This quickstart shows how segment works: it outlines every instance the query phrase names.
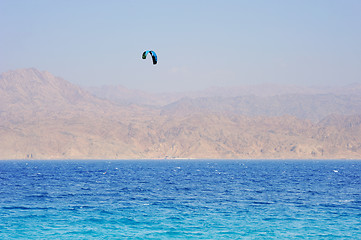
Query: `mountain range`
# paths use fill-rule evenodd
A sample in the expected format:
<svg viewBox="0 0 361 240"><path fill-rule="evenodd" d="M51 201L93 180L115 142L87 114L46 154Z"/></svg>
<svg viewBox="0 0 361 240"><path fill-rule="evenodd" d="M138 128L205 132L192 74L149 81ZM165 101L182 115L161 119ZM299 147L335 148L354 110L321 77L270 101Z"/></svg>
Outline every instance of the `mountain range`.
<svg viewBox="0 0 361 240"><path fill-rule="evenodd" d="M229 88L212 88L196 92L163 93L158 94L128 89L120 86L80 87L50 73L32 68L5 72L0 75L0 159L144 159L177 158L253 159L318 159L361 158L361 85L356 84L342 87L305 87L274 85L245 86Z"/></svg>

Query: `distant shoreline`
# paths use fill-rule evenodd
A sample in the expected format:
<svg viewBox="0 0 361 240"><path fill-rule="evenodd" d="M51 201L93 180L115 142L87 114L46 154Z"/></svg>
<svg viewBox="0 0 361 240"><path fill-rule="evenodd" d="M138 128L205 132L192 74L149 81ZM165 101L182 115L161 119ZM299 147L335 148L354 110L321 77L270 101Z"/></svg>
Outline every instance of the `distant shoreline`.
<svg viewBox="0 0 361 240"><path fill-rule="evenodd" d="M327 160L334 161L361 161L361 158L317 158L311 159L299 158L295 159L283 158L271 158L247 159L215 158L172 158L168 159L160 158L143 158L145 159L137 158L112 159L105 159L101 158L97 159L91 158L86 158L80 159L82 158L71 159L73 158L65 159L54 159L48 158L50 159L0 159L0 161L174 161L229 161L329 161Z"/></svg>

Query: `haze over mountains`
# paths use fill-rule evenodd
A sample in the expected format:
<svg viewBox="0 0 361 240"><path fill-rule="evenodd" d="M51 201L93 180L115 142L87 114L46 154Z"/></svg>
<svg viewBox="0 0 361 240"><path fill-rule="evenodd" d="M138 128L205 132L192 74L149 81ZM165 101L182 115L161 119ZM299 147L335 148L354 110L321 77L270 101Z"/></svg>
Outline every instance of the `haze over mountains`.
<svg viewBox="0 0 361 240"><path fill-rule="evenodd" d="M336 88L322 87L315 88L305 87L266 85L229 88L213 88L198 92L154 94L135 90L130 90L120 86L110 86L82 88L46 72L42 72L35 69L21 69L0 74L0 159L115 159L148 158L298 158L361 158L361 84Z"/></svg>

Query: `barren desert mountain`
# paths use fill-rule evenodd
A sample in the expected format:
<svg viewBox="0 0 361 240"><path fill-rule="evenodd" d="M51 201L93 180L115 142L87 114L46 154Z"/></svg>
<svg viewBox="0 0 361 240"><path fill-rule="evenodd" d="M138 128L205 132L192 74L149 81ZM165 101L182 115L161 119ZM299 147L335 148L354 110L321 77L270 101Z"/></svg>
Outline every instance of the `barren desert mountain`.
<svg viewBox="0 0 361 240"><path fill-rule="evenodd" d="M355 95L316 94L312 95L296 94L298 95L285 95L262 97L251 95L247 96L229 97L184 98L167 105L162 108L162 114L186 114L194 112L232 113L234 114L250 116L277 116L290 115L295 116L301 119L310 120L317 122L331 114L353 115L361 113L361 94Z"/></svg>
<svg viewBox="0 0 361 240"><path fill-rule="evenodd" d="M97 118L106 116L110 118L115 118L121 115L132 115L136 114L140 111L144 115L147 111L139 107L130 105L124 105L114 104L107 100L97 98L87 91L61 78L54 76L48 72L43 72L33 68L29 69L23 69L7 72L0 75L0 106L2 118L20 118L29 121L35 119L63 118L67 115L70 119L76 116L84 116Z"/></svg>
<svg viewBox="0 0 361 240"><path fill-rule="evenodd" d="M37 107L47 107L57 111L71 106L73 107L82 103L85 104L93 102L97 100L90 94L78 87L60 78L55 77L47 72L41 72L35 69L23 69L15 71L7 72L0 75L1 104L2 108L10 108L11 105L19 107L20 106L36 108Z"/></svg>
<svg viewBox="0 0 361 240"><path fill-rule="evenodd" d="M120 85L117 86L105 85L104 86L92 87L86 87L85 89L95 96L102 99L106 99L111 101L114 103L123 105L132 104L151 106L156 107L163 106L180 99L186 94L182 93L151 93L139 90L129 89Z"/></svg>
<svg viewBox="0 0 361 240"><path fill-rule="evenodd" d="M317 122L331 114L336 114L349 115L361 113L361 85L356 84L340 87L327 87L329 86L307 87L264 84L263 84L261 85L248 86L229 88L210 88L203 91L191 92L164 93L158 94L128 89L124 87L116 86L111 86L93 87L87 89L94 95L103 99L107 99L118 104L136 104L156 107L162 109L162 114L168 115L173 114L183 115L195 112L210 112L224 114L225 112L250 116L276 116L291 115L303 119L307 119Z"/></svg>
<svg viewBox="0 0 361 240"><path fill-rule="evenodd" d="M350 89L343 90L344 92L311 93L258 96L254 95L230 96L182 95L165 104L164 98L160 100L153 94L137 92L142 100L137 102L133 95L134 90L130 91L124 88L118 89L127 101L122 103L104 98L100 98L82 88L49 73L33 69L21 69L0 74L0 159L127 159L172 158L262 159L269 158L311 159L338 158L361 158L361 104L358 91L345 95ZM144 104L147 98L153 99L151 104Z"/></svg>
<svg viewBox="0 0 361 240"><path fill-rule="evenodd" d="M309 87L293 85L265 84L225 87L212 87L201 91L183 92L172 92L152 93L136 90L128 89L120 85L116 86L108 85L88 87L86 89L91 93L100 98L107 99L120 103L133 103L151 105L166 105L175 102L184 98L188 98L192 99L199 98L229 98L249 96L264 98L280 96L312 96L316 95L320 96L331 95L336 96L361 95L361 84L355 84L357 83L344 86L319 86Z"/></svg>

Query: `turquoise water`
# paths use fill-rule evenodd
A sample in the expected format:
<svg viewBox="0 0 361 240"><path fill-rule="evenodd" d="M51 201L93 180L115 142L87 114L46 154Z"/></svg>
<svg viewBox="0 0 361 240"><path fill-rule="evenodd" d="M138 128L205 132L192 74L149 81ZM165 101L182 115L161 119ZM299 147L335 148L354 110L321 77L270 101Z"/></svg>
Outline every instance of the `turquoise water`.
<svg viewBox="0 0 361 240"><path fill-rule="evenodd" d="M198 160L160 161L0 161L0 239L291 239L361 239L361 161L246 161L242 160L224 161Z"/></svg>

